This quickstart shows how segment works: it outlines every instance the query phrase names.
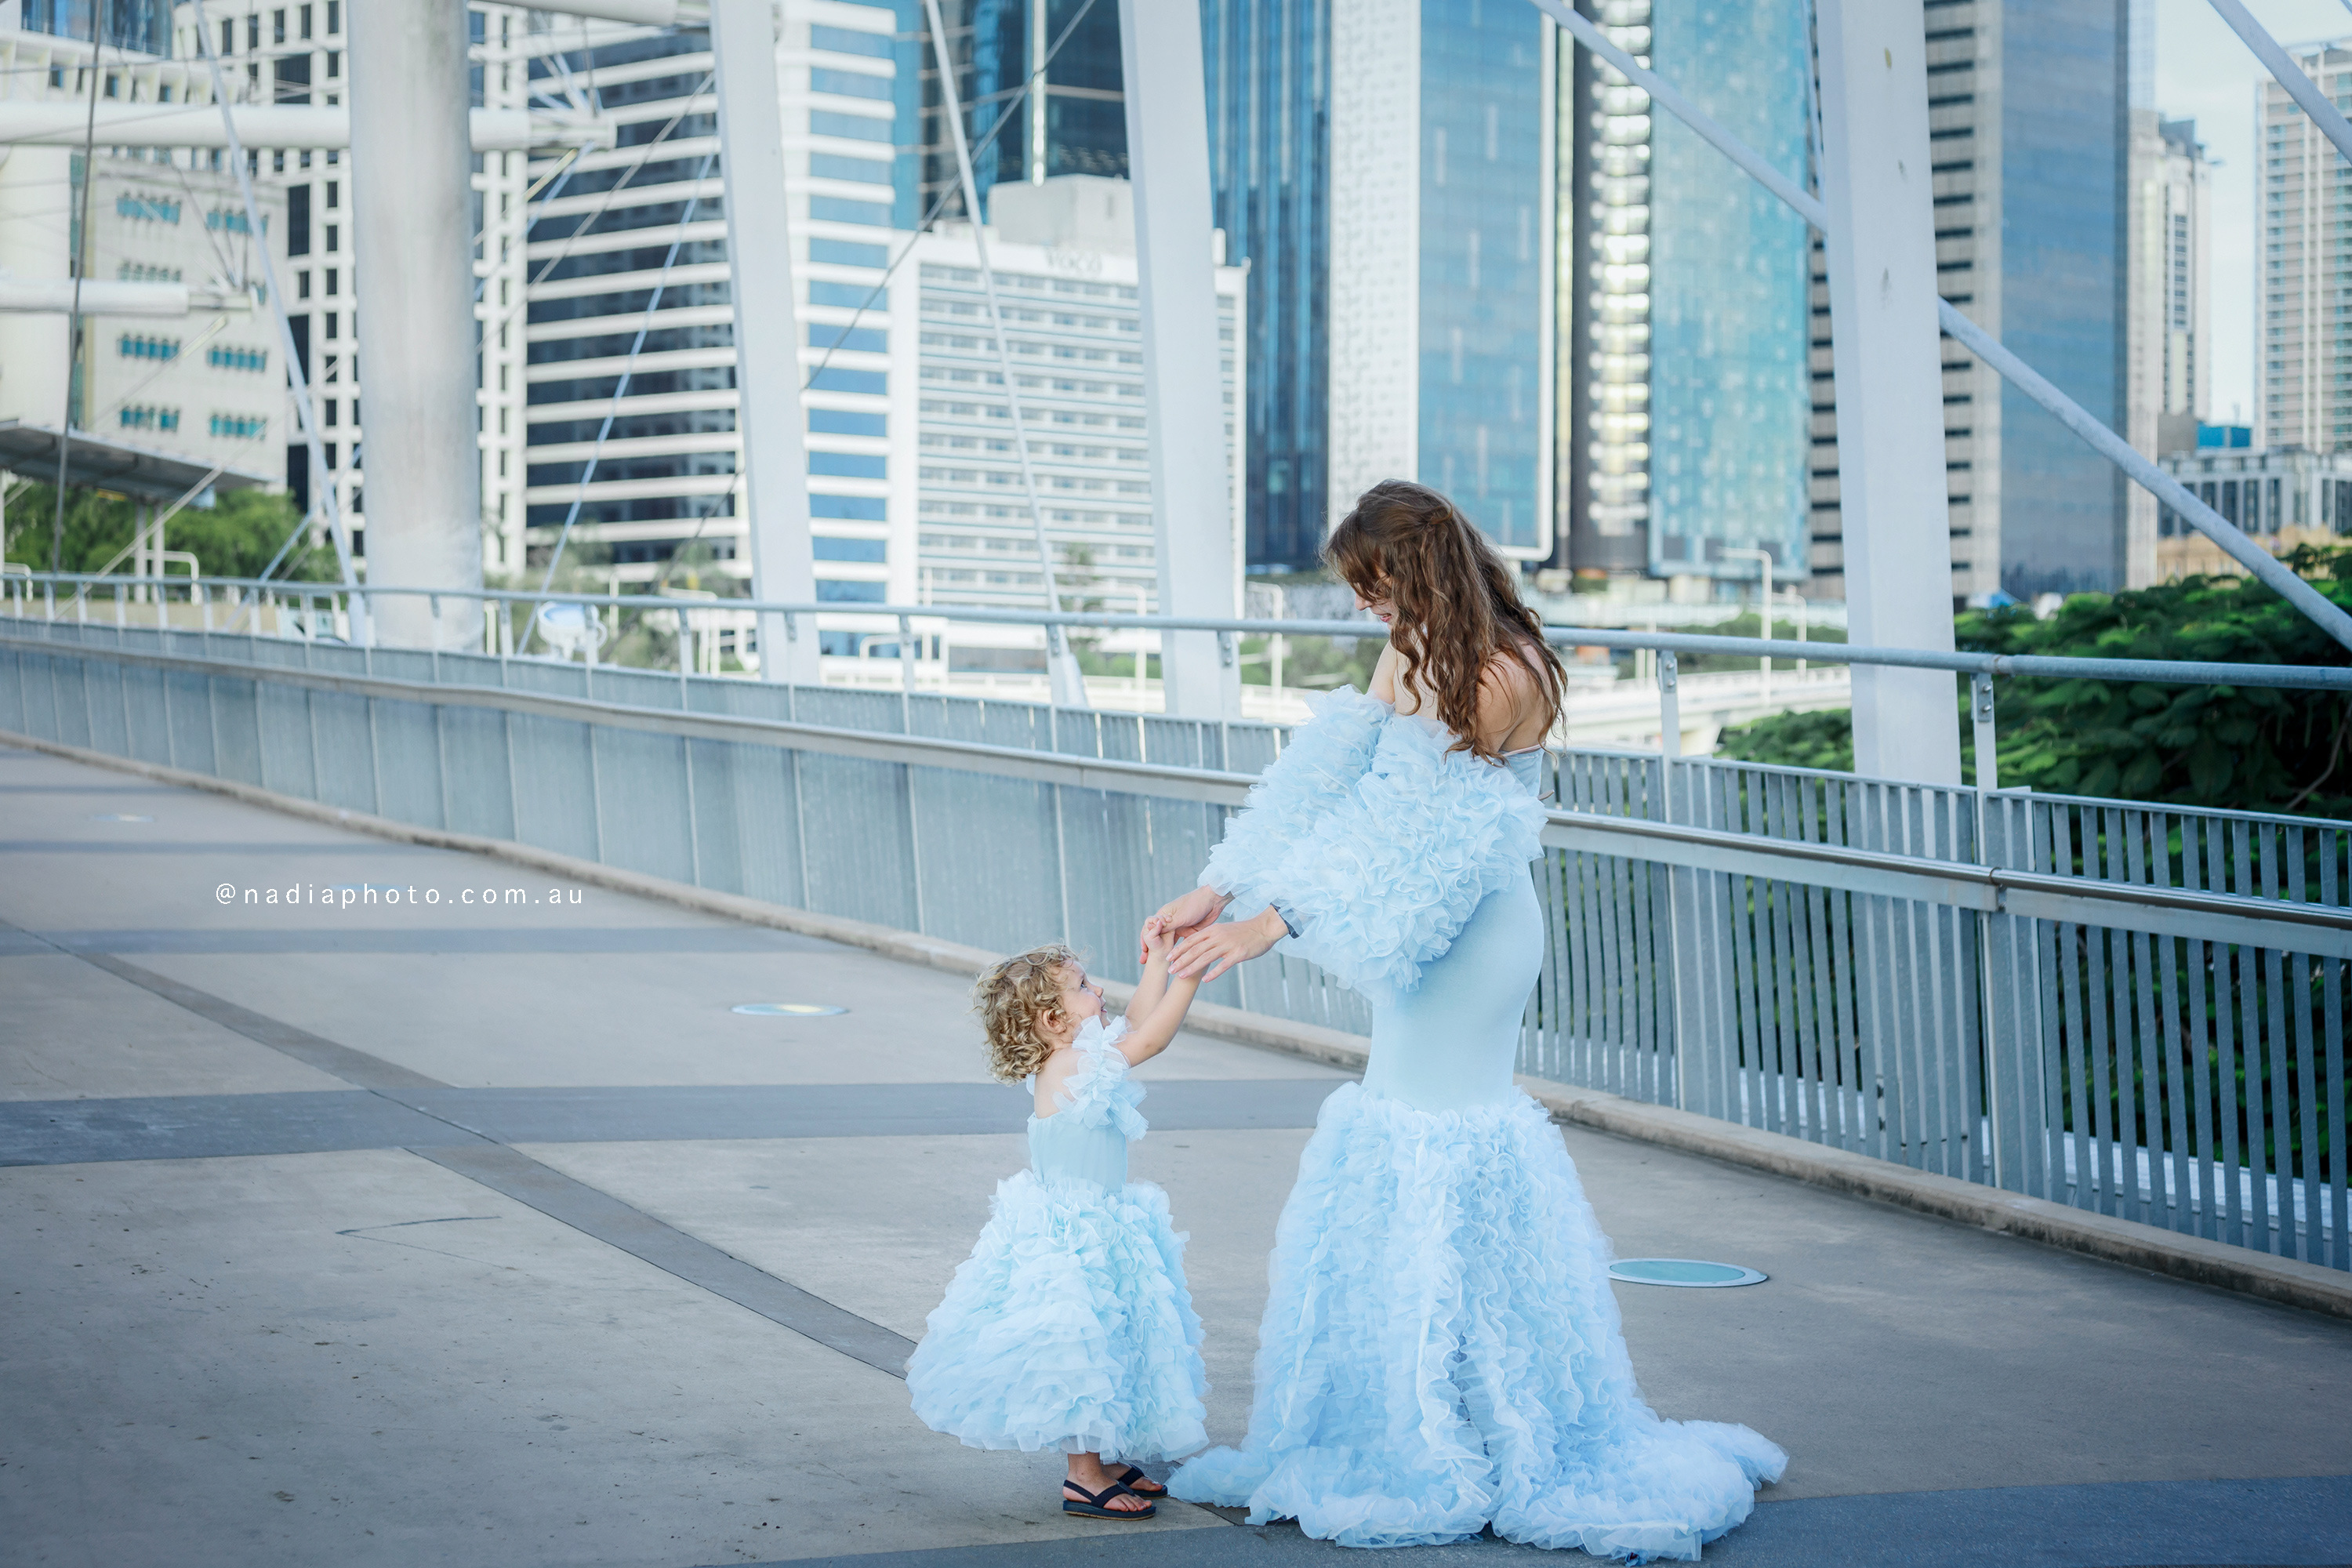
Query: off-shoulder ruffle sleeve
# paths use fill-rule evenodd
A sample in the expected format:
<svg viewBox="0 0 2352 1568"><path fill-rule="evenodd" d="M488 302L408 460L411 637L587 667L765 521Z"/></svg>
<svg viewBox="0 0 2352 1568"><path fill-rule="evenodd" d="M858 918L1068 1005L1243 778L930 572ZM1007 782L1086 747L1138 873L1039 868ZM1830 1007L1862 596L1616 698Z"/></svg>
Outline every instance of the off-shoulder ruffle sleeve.
<svg viewBox="0 0 2352 1568"><path fill-rule="evenodd" d="M1380 726L1374 754L1362 774L1307 820L1285 821L1280 857L1236 886L1233 918L1247 919L1276 897L1302 931L1280 943L1378 1002L1414 990L1423 964L1444 953L1483 899L1521 875L1539 852L1544 810L1507 770L1448 747L1444 733L1427 723L1401 720Z"/></svg>
<svg viewBox="0 0 2352 1568"><path fill-rule="evenodd" d="M1341 805L1371 765L1390 705L1343 686L1327 695L1309 699L1312 720L1296 730L1278 759L1265 770L1204 866L1201 882L1233 899L1238 919L1258 914L1282 888L1273 879L1295 843L1322 817Z"/></svg>
<svg viewBox="0 0 2352 1568"><path fill-rule="evenodd" d="M1136 1108L1145 1097L1145 1087L1129 1077L1129 1062L1117 1046L1129 1028L1123 1017L1106 1026L1099 1016L1086 1020L1073 1044L1082 1058L1082 1065L1055 1089L1056 1117L1073 1117L1079 1127L1114 1125L1129 1142L1144 1137L1148 1123Z"/></svg>

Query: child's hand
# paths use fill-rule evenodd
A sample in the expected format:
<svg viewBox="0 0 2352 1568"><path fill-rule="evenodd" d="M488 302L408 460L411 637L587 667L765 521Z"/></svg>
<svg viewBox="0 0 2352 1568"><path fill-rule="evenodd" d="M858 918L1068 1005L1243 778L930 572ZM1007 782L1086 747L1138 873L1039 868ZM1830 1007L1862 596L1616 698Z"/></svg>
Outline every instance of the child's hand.
<svg viewBox="0 0 2352 1568"><path fill-rule="evenodd" d="M1145 961L1163 960L1171 953L1174 942L1173 934L1164 920L1156 915L1148 919L1142 926L1140 939Z"/></svg>

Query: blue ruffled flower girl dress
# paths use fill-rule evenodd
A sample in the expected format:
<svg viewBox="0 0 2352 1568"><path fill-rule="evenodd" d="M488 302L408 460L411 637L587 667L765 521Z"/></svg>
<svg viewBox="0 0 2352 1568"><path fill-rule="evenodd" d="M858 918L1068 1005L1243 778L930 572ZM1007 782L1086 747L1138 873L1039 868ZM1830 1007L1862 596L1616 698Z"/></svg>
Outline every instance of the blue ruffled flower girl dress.
<svg viewBox="0 0 2352 1568"><path fill-rule="evenodd" d="M1255 789L1202 875L1244 920L1277 900L1300 933L1282 942L1366 994L1375 1010L1370 1058L1362 1083L1344 1085L1325 1102L1277 1228L1247 1438L1192 1458L1169 1482L1179 1499L1250 1509L1252 1523L1294 1517L1307 1534L1360 1547L1465 1541L1488 1526L1514 1542L1631 1559L1686 1558L1748 1516L1756 1486L1782 1475L1786 1454L1744 1426L1662 1420L1640 1397L1606 1270L1612 1255L1549 1114L1512 1082L1522 1011L1542 963L1546 930L1528 864L1539 854L1538 750L1499 767L1460 751L1437 723L1344 689L1325 700Z"/></svg>
<svg viewBox="0 0 2352 1568"><path fill-rule="evenodd" d="M1127 1461L1181 1456L1205 1443L1201 1330L1181 1266L1185 1236L1173 1230L1166 1194L1154 1184L1128 1181L1128 1144L1147 1131L1137 1106L1145 1094L1117 1046L1128 1024L1089 1018L1073 1044L1087 1060L1056 1091L1056 1112L1028 1120L1031 1165L998 1184L989 1220L967 1260L959 1267L907 1368L914 1412L929 1426L978 1448L1097 1454Z"/></svg>

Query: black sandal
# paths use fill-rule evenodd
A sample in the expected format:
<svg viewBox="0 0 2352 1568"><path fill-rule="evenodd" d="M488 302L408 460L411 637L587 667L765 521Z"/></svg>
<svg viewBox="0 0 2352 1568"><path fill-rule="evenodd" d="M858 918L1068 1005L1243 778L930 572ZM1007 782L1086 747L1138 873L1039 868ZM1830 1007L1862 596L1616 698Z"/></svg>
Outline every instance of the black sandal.
<svg viewBox="0 0 2352 1568"><path fill-rule="evenodd" d="M1115 1479L1138 1496L1148 1500L1167 1494L1166 1488L1149 1477L1138 1468L1130 1466ZM1145 1486L1151 1488L1150 1491L1142 1490Z"/></svg>
<svg viewBox="0 0 2352 1568"><path fill-rule="evenodd" d="M1062 1505L1066 1513L1084 1517L1124 1521L1150 1519L1156 1514L1156 1506L1122 1482L1117 1481L1098 1493L1091 1493L1074 1480L1066 1479L1064 1485L1066 1489L1076 1493L1083 1502L1066 1497ZM1114 1510L1107 1506L1108 1500L1121 1494L1136 1497L1146 1503L1141 1510Z"/></svg>

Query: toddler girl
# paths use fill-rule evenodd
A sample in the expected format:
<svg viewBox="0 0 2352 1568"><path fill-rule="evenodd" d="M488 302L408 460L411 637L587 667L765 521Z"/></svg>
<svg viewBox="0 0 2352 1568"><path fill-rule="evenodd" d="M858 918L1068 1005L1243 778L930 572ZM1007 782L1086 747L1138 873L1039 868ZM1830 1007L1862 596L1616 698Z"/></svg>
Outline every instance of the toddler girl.
<svg viewBox="0 0 2352 1568"><path fill-rule="evenodd" d="M1185 1236L1172 1231L1166 1195L1156 1184L1127 1181L1127 1145L1147 1128L1135 1108L1145 1093L1128 1069L1163 1049L1181 1026L1199 982L1168 980L1171 935L1155 922L1145 930L1147 966L1126 1018L1105 1024L1102 994L1067 946L1045 945L996 966L974 987L994 1077L1032 1082L1035 1112L1028 1121L1031 1165L998 1184L987 1226L951 1282L907 1368L913 1409L927 1425L978 1448L1061 1449L1068 1456L1063 1509L1072 1514L1126 1521L1151 1518L1161 1488L1130 1462L1187 1454L1205 1444L1201 1331L1180 1264Z"/></svg>

